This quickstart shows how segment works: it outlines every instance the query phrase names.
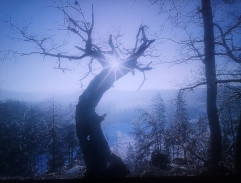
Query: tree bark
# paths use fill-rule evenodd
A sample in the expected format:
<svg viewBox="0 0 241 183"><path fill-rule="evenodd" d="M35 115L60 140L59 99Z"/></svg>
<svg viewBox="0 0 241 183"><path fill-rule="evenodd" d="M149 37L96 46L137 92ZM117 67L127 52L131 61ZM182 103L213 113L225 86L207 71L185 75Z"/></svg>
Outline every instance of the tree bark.
<svg viewBox="0 0 241 183"><path fill-rule="evenodd" d="M217 110L216 100L217 96L217 84L216 79L215 56L215 49L214 38L213 21L212 10L210 0L202 0L202 11L201 9L203 19L204 27L204 33L205 59L204 61L206 74L207 92L207 112L209 123L211 136L210 159L210 167L211 167L213 171L217 170L222 159L222 139L221 132L218 115Z"/></svg>
<svg viewBox="0 0 241 183"><path fill-rule="evenodd" d="M90 83L83 93L79 98L79 101L76 107L76 128L82 152L86 167L86 177L99 177L116 176L121 177L125 176L128 172L127 168L120 158L115 155L111 153L110 149L101 129L101 123L104 119L104 117L99 115L95 112L95 108L105 92L113 86L114 82L126 74L131 70L127 69L121 71L123 72L115 72L111 67L107 67L100 72ZM131 60L125 63L128 68L132 68L133 64L136 64L136 60Z"/></svg>
<svg viewBox="0 0 241 183"><path fill-rule="evenodd" d="M237 174L239 174L240 176L241 172L241 116L240 114L240 119L239 123L238 128L235 145L235 167Z"/></svg>

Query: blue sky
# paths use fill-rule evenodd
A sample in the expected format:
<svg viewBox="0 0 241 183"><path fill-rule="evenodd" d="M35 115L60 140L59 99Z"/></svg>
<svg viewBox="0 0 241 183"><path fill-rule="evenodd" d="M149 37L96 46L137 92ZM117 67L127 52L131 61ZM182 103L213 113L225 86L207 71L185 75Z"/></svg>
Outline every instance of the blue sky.
<svg viewBox="0 0 241 183"><path fill-rule="evenodd" d="M78 0L79 3L87 19L90 18L91 10L91 4L93 3L95 16L94 39L103 41L107 41L109 34L114 33L118 30L123 34L123 43L128 47L133 47L137 30L141 23L146 24L149 28L147 35L151 39L155 39L159 36L166 37L176 34L175 30L166 22L167 18L166 14L158 15L158 6L151 6L150 1L139 0L141 1L127 0L120 1L116 0ZM8 58L0 63L0 89L20 91L76 91L81 90L81 86L86 87L91 79L91 76L81 83L80 79L86 72L86 61L84 60L77 62L66 63L72 70L64 72L53 68L57 67L56 60L48 57L44 58L39 55L23 56L19 56L14 59ZM7 20L11 17L12 21L18 24L25 25L30 24L28 29L30 33L41 35L53 35L56 42L60 44L63 40L67 41L69 46L67 48L70 53L75 52L74 46L78 44L78 40L74 37L68 37L68 35L56 30L63 22L63 17L62 13L53 8L49 7L53 1L41 0L0 0L0 7L1 27L0 38L1 42L0 47L0 51L11 49L27 52L36 49L30 44L14 39L18 36L11 31L2 21ZM161 41L157 39L154 46L160 56L157 58L142 58L145 63L152 61L154 69L146 74L147 79L141 90L152 89L168 89L177 88L182 84L184 85L192 76L196 72L200 70L199 63L179 65L171 67L167 64L157 64L161 61L171 61L178 53L175 45L168 42ZM136 72L134 77L130 73L115 83L114 89L121 90L129 90L133 91L137 90L143 79L141 73Z"/></svg>

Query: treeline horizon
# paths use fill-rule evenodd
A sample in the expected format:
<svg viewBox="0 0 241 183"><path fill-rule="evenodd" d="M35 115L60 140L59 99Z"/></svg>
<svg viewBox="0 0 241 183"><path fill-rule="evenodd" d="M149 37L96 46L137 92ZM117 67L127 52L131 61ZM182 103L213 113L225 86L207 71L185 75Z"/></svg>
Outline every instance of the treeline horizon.
<svg viewBox="0 0 241 183"><path fill-rule="evenodd" d="M206 114L202 112L194 115L200 117L197 119L192 119L188 113L187 103L184 95L177 95L172 103L173 111L167 111L161 94L157 92L149 102L146 108L133 108L134 118L130 123L131 131L126 133L126 137L117 137L112 145L113 152L121 157L131 171L131 176L166 175L170 176L183 175L199 175L204 171L208 161L210 131L208 127L208 122ZM57 100L53 97L43 105L43 103L34 103L12 100L0 101L0 118L1 122L0 137L0 159L1 164L0 177L6 177L22 176L25 177L40 177L47 174L65 171L77 165L85 166L84 165L76 134L75 119L75 107L73 104L65 105L59 105ZM233 101L220 110L220 119L223 137L223 151L224 159L223 164L230 174L235 173L235 154L234 149L230 148L232 146L237 134L237 128L239 121L240 102ZM163 155L166 159L165 163L152 162L154 153ZM124 120L125 111L120 111L119 121ZM109 143L108 134L105 134ZM194 114L199 111L193 111ZM184 168L179 171L180 167Z"/></svg>

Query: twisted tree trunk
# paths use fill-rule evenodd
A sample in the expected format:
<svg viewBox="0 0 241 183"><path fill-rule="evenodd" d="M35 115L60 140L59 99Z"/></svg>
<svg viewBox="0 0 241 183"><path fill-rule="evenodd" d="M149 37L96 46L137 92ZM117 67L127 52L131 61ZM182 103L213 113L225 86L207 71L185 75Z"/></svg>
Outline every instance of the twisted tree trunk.
<svg viewBox="0 0 241 183"><path fill-rule="evenodd" d="M101 129L101 123L104 119L104 116L100 116L95 112L95 108L105 92L112 87L115 81L121 77L129 72L129 70L125 70L121 73L117 73L109 67L110 68L106 68L92 80L86 89L83 93L79 98L79 101L76 107L76 129L84 159L86 167L86 177L97 177L116 176L120 177L125 176L128 172L127 168L120 158L115 155L111 153L110 149ZM130 67L130 63L134 63L133 60L127 63Z"/></svg>

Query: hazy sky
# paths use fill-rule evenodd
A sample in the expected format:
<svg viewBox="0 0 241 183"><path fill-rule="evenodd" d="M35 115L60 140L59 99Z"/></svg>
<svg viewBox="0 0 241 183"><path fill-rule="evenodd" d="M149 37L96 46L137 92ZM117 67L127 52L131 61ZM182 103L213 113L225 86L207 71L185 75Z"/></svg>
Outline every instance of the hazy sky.
<svg viewBox="0 0 241 183"><path fill-rule="evenodd" d="M93 2L95 18L94 37L95 41L102 40L107 41L110 33L115 33L118 29L123 35L123 43L129 47L133 47L137 30L141 23L150 27L147 34L150 39L156 39L156 35L166 37L175 34L169 24L165 24L167 17L164 15L158 15L158 10L157 6L151 6L150 2L142 0L138 1L132 0L78 0L88 20L91 13L91 5ZM87 72L84 68L86 61L80 61L72 63L68 63L72 71L67 71L63 73L62 70L54 69L57 65L56 59L48 57L44 58L39 55L23 56L19 56L14 59L9 57L0 62L0 89L20 91L73 91L80 90L81 86L80 78ZM54 4L49 0L0 0L0 15L1 19L0 28L0 52L9 49L24 51L35 50L36 48L31 44L14 39L18 37L9 28L3 21L11 19L17 24L25 25L29 24L28 30L31 34L46 35L53 35L55 40L60 43L65 38L67 39L69 52L76 52L74 46L78 44L78 39L66 37L66 33L56 30L63 21L63 17L62 13L48 6ZM170 61L177 53L174 44L158 40L153 45L160 55L159 58L143 59L147 64L152 60L154 69L146 74L147 79L141 90L150 89L164 89L177 88L179 83L185 83L192 74L192 72L196 72L198 63L180 65L172 67L167 64L156 64L161 60ZM116 83L113 88L123 90L137 90L143 79L141 73L136 72L135 77L130 73ZM86 79L82 86L85 88L92 77ZM2 52L0 58L3 58ZM69 2L74 3L74 1Z"/></svg>

